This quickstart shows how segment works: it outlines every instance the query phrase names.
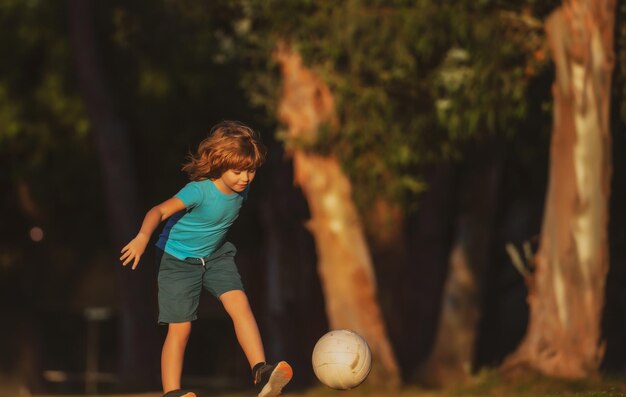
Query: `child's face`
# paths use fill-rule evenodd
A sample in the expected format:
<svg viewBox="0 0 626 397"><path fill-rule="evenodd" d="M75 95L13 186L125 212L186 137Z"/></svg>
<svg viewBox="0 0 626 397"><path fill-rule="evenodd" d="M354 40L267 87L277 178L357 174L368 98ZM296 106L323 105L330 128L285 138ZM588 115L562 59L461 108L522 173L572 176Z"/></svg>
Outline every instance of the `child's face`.
<svg viewBox="0 0 626 397"><path fill-rule="evenodd" d="M255 178L256 170L238 170L230 169L222 174L222 176L216 181L224 188L223 192L229 194L236 193L242 193L251 182Z"/></svg>

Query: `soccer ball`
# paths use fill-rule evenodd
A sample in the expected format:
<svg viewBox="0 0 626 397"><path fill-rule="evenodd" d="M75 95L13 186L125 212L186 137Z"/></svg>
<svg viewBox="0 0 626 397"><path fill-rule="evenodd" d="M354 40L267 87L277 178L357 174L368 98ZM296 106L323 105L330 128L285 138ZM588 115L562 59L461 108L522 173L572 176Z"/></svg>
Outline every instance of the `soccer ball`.
<svg viewBox="0 0 626 397"><path fill-rule="evenodd" d="M345 390L351 389L361 384L367 377L371 369L371 352L365 339L351 330L333 330L322 336L315 345L312 355L312 362L314 373L321 382L332 389Z"/></svg>

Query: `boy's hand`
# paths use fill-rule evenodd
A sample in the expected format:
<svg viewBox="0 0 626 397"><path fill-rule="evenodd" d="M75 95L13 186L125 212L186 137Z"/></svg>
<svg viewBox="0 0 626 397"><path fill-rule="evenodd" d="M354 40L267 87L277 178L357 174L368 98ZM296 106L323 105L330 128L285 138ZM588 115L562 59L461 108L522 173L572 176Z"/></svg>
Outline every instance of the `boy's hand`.
<svg viewBox="0 0 626 397"><path fill-rule="evenodd" d="M127 244L121 251L122 255L120 259L125 266L132 262L132 270L136 268L144 252L152 234L159 224L159 223L168 218L173 214L177 212L185 209L185 204L179 198L173 197L150 209L147 213L140 229L136 237Z"/></svg>
<svg viewBox="0 0 626 397"><path fill-rule="evenodd" d="M132 269L135 269L139 263L140 259L144 252L149 240L147 237L142 234L138 234L135 238L128 243L121 251L122 255L120 259L123 263L123 267L132 262Z"/></svg>

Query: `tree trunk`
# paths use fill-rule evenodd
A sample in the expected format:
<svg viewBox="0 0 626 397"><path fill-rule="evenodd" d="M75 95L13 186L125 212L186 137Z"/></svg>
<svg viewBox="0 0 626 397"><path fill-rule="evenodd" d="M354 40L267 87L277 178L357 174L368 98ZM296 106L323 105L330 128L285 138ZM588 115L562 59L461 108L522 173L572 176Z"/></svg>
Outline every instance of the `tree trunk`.
<svg viewBox="0 0 626 397"><path fill-rule="evenodd" d="M425 382L437 386L460 384L466 381L471 373L483 295L484 277L492 251L493 233L501 182L501 162L497 154L498 148L488 144L487 150L492 153L479 152L469 155L460 172L460 196L457 213L455 240L449 256L449 271L443 294L440 319L434 347L423 376Z"/></svg>
<svg viewBox="0 0 626 397"><path fill-rule="evenodd" d="M457 200L457 169L449 163L434 164L427 170L425 178L428 188L420 197L418 211L408 217L407 225L407 264L403 282L403 338L401 344L404 348L398 353L402 367L410 379L423 383L424 364L432 352L437 330L444 285L448 272L449 253L454 235L454 224Z"/></svg>
<svg viewBox="0 0 626 397"><path fill-rule="evenodd" d="M97 59L95 35L93 24L94 17L89 0L69 0L69 17L70 33L78 81L85 103L100 160L110 231L114 246L111 259L117 261L120 248L135 235L140 219L137 207L138 197L131 154L128 129L116 114ZM150 264L144 264L145 271L130 272L120 271L121 310L120 315L120 384L123 389L139 389L152 388L158 378L158 345L153 344L158 336L151 296L155 293L148 271Z"/></svg>
<svg viewBox="0 0 626 397"><path fill-rule="evenodd" d="M524 365L547 375L568 378L583 378L596 375L604 353L604 345L601 341L600 327L606 274L608 270L608 242L607 231L611 173L609 115L611 76L614 65L613 32L616 5L614 0L571 0L566 2L546 20L546 27L556 68L556 80L553 86L554 106L549 180L539 249L534 259L535 270L527 279L530 316L527 332L520 346L503 364L504 370Z"/></svg>
<svg viewBox="0 0 626 397"><path fill-rule="evenodd" d="M297 148L292 148L295 183L301 187L308 203L311 216L308 226L314 237L318 256L318 270L321 280L329 323L332 329L351 329L361 334L368 342L372 351L374 361L369 383L376 386L397 387L400 381L398 366L388 338L376 295L376 281L363 227L352 198L351 185L336 158L309 153ZM319 126L325 123L335 124L333 99L328 87L309 70L303 67L300 56L281 45L274 55L281 66L283 81L283 94L279 109L279 119L288 126L289 139L297 142L314 143Z"/></svg>
<svg viewBox="0 0 626 397"><path fill-rule="evenodd" d="M407 334L405 319L407 306L403 286L409 273L408 268L415 266L415 261L407 261L406 223L407 215L400 205L392 202L382 197L378 197L367 211L361 214L364 226L366 239L370 252L377 283L377 301L383 314L383 320L387 326L389 340L393 346L402 346L403 339L407 336L410 345L416 342L416 334ZM396 359L400 361L403 352L397 351ZM415 307L411 307L411 314L415 317ZM400 368L404 367L399 363Z"/></svg>

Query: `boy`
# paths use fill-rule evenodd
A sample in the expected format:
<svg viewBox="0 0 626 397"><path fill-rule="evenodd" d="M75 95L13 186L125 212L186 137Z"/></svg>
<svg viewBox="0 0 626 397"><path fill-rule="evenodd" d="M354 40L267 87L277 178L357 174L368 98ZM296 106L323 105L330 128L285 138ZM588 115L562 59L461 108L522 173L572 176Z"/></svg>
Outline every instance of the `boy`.
<svg viewBox="0 0 626 397"><path fill-rule="evenodd" d="M196 319L200 293L203 287L220 300L233 322L237 338L252 369L255 384L259 391L258 397L276 397L292 377L292 370L288 363L282 361L274 365L267 364L257 324L249 305L234 259L236 248L224 239L228 230L237 217L242 204L246 199L257 168L264 163L266 149L255 132L241 122L225 121L214 126L206 139L199 144L196 154L190 156L183 169L192 180L174 196L149 210L136 237L122 249L121 260L124 266L132 263L132 269L136 268L153 232L163 220L168 220L157 243L159 324L168 324L168 332L162 349L161 368L163 391L169 395L182 395L181 381L184 353L191 330L191 321Z"/></svg>

